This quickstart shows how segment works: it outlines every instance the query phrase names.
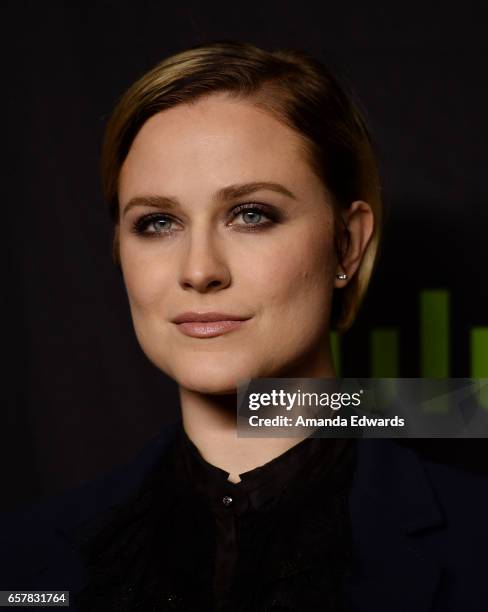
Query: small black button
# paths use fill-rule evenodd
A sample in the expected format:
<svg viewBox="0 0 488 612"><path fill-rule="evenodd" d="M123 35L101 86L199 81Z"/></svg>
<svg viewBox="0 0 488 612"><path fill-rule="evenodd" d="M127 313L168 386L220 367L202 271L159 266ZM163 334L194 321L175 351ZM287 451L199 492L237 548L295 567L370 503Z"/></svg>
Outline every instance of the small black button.
<svg viewBox="0 0 488 612"><path fill-rule="evenodd" d="M181 607L183 599L177 595L173 593L166 596L166 600L168 604L171 609L177 609Z"/></svg>
<svg viewBox="0 0 488 612"><path fill-rule="evenodd" d="M233 499L229 496L224 496L222 499L222 503L226 506L228 507L229 506L233 503Z"/></svg>

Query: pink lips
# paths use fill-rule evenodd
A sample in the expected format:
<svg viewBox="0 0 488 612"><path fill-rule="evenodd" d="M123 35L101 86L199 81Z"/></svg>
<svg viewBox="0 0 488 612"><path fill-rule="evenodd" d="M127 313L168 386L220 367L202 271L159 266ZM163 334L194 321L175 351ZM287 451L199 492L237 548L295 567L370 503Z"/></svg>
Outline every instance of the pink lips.
<svg viewBox="0 0 488 612"><path fill-rule="evenodd" d="M224 313L218 313L214 312L202 313L187 312L176 317L173 322L177 324L180 331L185 335L198 338L208 338L218 336L237 329L242 326L249 317L245 317Z"/></svg>

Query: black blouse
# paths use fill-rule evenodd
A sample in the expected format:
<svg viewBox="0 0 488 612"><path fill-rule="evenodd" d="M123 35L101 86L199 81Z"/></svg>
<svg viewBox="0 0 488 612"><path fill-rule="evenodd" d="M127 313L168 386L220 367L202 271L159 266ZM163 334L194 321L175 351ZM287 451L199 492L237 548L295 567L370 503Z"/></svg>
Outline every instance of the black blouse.
<svg viewBox="0 0 488 612"><path fill-rule="evenodd" d="M347 504L347 497L355 461L354 440L308 438L268 463L240 475L241 483L228 482L229 473L206 462L181 427L160 463L133 498L80 530L77 537L89 569L89 581L84 591L76 597L78 609L92 612L178 610L205 612L257 612L267 610L318 610L330 612L344 610L341 589L342 580L352 560Z"/></svg>

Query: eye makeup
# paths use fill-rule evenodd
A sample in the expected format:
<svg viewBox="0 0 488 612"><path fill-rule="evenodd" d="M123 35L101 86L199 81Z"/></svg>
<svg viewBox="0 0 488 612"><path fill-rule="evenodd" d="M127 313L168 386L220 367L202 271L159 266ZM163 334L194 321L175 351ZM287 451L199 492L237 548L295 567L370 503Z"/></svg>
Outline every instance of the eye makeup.
<svg viewBox="0 0 488 612"><path fill-rule="evenodd" d="M262 231L282 221L283 215L279 209L275 207L257 202L247 202L236 206L231 210L229 216L231 222L227 225L235 231L253 232ZM157 228L157 223L164 223L168 224L175 223L180 223L176 218L169 214L160 212L154 212L138 217L131 225L131 231L137 235L146 238L156 238L173 234L182 230L169 227L163 228ZM263 221L249 221L250 215L262 219L266 219ZM240 215L244 221L243 223L232 223Z"/></svg>

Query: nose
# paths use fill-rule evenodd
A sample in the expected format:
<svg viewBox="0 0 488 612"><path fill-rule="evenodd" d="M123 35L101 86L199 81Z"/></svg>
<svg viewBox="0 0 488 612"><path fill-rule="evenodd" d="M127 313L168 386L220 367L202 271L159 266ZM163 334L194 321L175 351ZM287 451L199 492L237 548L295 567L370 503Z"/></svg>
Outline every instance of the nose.
<svg viewBox="0 0 488 612"><path fill-rule="evenodd" d="M193 289L201 293L221 290L229 285L231 280L230 270L221 249L218 248L217 239L210 236L208 232L200 232L197 236L195 232L189 239L184 251L180 275L180 285L184 290Z"/></svg>

